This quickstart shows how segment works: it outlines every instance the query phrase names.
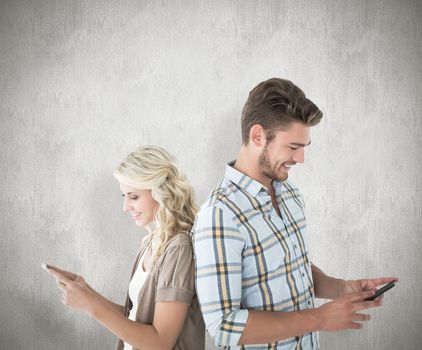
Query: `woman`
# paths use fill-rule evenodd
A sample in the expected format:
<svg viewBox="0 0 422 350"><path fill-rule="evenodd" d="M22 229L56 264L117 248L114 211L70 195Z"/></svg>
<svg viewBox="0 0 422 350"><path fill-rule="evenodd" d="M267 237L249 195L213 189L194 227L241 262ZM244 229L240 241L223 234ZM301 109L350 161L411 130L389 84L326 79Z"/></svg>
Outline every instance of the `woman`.
<svg viewBox="0 0 422 350"><path fill-rule="evenodd" d="M140 148L128 156L113 173L119 182L124 200L123 210L130 213L138 226L146 228L149 233L142 243L141 248L133 268L127 299L124 306L113 303L98 293L87 284L83 278L73 273L51 266L47 266L47 271L56 278L59 288L63 291L62 298L63 304L86 313L119 337L116 349L120 350L137 349L174 349L193 350L204 349L204 326L194 288L194 268L192 248L189 233L194 223L196 208L193 199L193 190L168 153L160 147L147 146Z"/></svg>

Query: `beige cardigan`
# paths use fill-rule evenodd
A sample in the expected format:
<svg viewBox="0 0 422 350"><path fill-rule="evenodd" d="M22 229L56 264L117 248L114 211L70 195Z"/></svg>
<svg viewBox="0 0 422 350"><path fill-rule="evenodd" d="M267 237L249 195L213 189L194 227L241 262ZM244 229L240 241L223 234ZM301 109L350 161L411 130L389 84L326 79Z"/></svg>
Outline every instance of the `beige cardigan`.
<svg viewBox="0 0 422 350"><path fill-rule="evenodd" d="M152 267L139 293L138 300L139 303L136 315L136 321L145 324L152 324L154 316L155 303L161 301L176 301L190 305L187 317L181 333L175 345L174 350L201 350L205 348L205 328L195 291L194 268L193 252L191 239L189 235L181 233L176 235L170 239L166 246L164 251ZM147 246L147 242L143 242L132 271L131 278L132 278L139 262L140 258L144 253ZM123 314L128 317L132 304L128 295L127 296ZM121 350L125 347L122 340L118 339L116 350Z"/></svg>

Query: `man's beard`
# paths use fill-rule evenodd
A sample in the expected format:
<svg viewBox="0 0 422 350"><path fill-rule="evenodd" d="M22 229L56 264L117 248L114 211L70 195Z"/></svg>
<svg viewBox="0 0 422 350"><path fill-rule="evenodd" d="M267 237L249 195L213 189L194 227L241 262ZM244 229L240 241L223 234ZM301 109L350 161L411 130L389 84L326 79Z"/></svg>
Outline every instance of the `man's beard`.
<svg viewBox="0 0 422 350"><path fill-rule="evenodd" d="M288 178L288 174L286 171L284 175L280 175L277 171L282 165L278 167L271 164L268 153L267 145L265 145L264 149L260 156L259 157L258 162L260 166L260 169L264 175L271 179L271 180L284 181Z"/></svg>

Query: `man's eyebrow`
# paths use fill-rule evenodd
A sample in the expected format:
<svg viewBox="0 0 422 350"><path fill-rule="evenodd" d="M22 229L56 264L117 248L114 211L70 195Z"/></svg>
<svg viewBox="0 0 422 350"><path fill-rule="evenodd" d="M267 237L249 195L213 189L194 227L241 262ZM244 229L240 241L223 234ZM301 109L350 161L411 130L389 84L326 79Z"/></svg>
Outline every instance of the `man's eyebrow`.
<svg viewBox="0 0 422 350"><path fill-rule="evenodd" d="M311 142L310 140L308 144L295 143L291 143L289 144L295 146L300 147L305 147L310 145L311 143Z"/></svg>

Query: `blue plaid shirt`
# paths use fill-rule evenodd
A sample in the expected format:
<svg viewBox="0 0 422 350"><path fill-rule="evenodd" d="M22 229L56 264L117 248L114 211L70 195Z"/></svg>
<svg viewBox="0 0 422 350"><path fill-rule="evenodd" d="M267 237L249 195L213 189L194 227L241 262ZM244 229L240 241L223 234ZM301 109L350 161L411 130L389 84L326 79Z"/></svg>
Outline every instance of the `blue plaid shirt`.
<svg viewBox="0 0 422 350"><path fill-rule="evenodd" d="M274 208L269 193L263 185L235 169L229 164L226 169L225 177L201 207L193 232L193 237L196 265L196 279L197 293L207 330L214 339L217 346L224 346L228 349L319 349L317 333L308 333L274 343L237 346L247 321L249 309L285 312L314 308L314 296L311 266L308 256L307 234L303 200L298 190L289 181L279 182L274 180L273 185L281 217Z"/></svg>

